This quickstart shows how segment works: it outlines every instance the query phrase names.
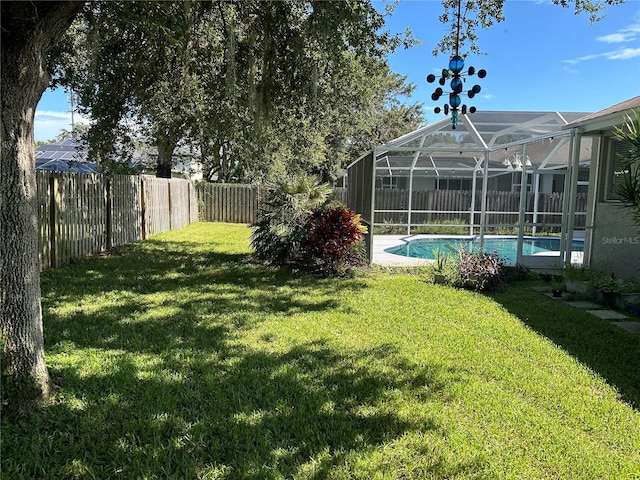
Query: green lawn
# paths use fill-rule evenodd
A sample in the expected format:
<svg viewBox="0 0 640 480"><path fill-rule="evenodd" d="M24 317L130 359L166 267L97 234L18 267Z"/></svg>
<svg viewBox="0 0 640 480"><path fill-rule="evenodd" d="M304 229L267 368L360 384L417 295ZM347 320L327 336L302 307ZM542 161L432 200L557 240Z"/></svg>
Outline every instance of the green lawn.
<svg viewBox="0 0 640 480"><path fill-rule="evenodd" d="M23 418L2 417L2 478L131 478L478 479L640 479L640 338L537 293L522 283L492 297L423 282L418 275L375 272L348 280L314 279L251 263L247 227L222 224L198 224L122 249L121 254L95 258L43 274L42 282L47 361L58 388L49 405Z"/></svg>

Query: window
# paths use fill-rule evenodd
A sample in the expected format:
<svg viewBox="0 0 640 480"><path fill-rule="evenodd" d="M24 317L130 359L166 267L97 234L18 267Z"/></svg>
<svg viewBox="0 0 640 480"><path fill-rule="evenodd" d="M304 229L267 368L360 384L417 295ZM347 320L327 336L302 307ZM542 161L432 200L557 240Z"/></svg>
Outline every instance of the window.
<svg viewBox="0 0 640 480"><path fill-rule="evenodd" d="M398 187L398 177L382 177L382 188L385 189L397 189Z"/></svg>
<svg viewBox="0 0 640 480"><path fill-rule="evenodd" d="M619 197L616 192L617 185L619 185L622 181L625 170L623 164L623 157L627 154L631 147L629 142L622 142L615 139L610 139L607 158L609 158L607 175L606 179L604 196L605 200L619 200Z"/></svg>
<svg viewBox="0 0 640 480"><path fill-rule="evenodd" d="M516 172L512 174L512 185L511 192L518 192L521 190L522 182L522 172ZM533 175L526 175L526 182L527 180L526 191L528 192L532 192L532 183L531 185Z"/></svg>
<svg viewBox="0 0 640 480"><path fill-rule="evenodd" d="M437 185L436 189L441 190L453 190L460 191L471 190L472 186L472 182L468 179L450 178L439 178L437 181Z"/></svg>

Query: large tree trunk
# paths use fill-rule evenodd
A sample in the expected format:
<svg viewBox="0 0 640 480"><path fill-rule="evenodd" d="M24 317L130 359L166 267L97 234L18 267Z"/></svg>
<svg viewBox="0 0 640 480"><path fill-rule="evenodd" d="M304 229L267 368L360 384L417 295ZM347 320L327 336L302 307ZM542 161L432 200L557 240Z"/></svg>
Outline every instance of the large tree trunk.
<svg viewBox="0 0 640 480"><path fill-rule="evenodd" d="M68 28L83 4L74 2L3 2L1 4L1 98L2 114L0 180L0 326L2 345L2 383L4 400L13 408L25 407L48 394L50 385L44 354L38 250L39 239L35 169L34 138L34 115L37 104L49 81L46 66L46 55Z"/></svg>
<svg viewBox="0 0 640 480"><path fill-rule="evenodd" d="M171 178L171 174L173 153L178 142L167 136L159 137L156 144L158 153L156 169L156 177L161 178Z"/></svg>

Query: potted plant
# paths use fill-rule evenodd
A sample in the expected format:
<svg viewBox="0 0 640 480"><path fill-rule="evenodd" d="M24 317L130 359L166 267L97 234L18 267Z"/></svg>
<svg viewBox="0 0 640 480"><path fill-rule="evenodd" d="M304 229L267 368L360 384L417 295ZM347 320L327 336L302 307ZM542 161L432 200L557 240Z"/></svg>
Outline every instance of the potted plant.
<svg viewBox="0 0 640 480"><path fill-rule="evenodd" d="M613 275L602 275L594 280L594 284L597 291L597 301L610 306L616 309L624 309L628 305L640 303L640 283L629 280L616 279Z"/></svg>
<svg viewBox="0 0 640 480"><path fill-rule="evenodd" d="M562 293L564 289L564 285L561 281L556 281L551 284L552 297L556 298L560 298L562 297Z"/></svg>

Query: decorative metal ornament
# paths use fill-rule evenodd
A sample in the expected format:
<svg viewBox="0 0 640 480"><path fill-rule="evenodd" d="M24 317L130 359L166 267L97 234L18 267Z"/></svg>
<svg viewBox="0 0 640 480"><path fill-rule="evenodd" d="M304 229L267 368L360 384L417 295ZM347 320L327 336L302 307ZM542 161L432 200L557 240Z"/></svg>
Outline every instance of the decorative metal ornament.
<svg viewBox="0 0 640 480"><path fill-rule="evenodd" d="M434 108L434 113L439 114L442 110L446 116L451 112L451 120L452 128L455 129L458 122L459 111L463 114L470 113L475 113L477 107L473 106L467 107L467 105L462 103L461 95L466 95L471 99L481 91L481 87L476 84L467 92L463 92L466 78L477 74L478 78L484 78L487 73L484 69L477 70L472 66L469 67L466 73L463 73L464 65L464 61L463 57L459 55L459 44L461 15L460 11L461 5L461 0L458 0L457 22L455 51L449 62L448 68L442 70L442 74L438 81L440 87L437 87L431 96L432 100L438 101L442 95L448 94L449 98L449 102L444 104L443 109L439 107ZM429 74L426 78L427 82L431 83L435 82L436 78L435 74ZM445 86L449 78L451 91L445 92L442 87Z"/></svg>

